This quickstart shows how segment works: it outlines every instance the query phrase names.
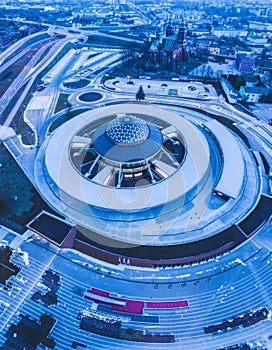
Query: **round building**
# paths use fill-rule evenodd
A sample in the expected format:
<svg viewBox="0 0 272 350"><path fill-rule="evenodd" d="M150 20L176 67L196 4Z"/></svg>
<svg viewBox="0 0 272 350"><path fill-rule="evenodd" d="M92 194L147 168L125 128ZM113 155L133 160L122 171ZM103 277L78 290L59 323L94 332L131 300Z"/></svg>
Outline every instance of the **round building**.
<svg viewBox="0 0 272 350"><path fill-rule="evenodd" d="M165 108L142 104L127 103L100 108L86 112L60 126L41 147L36 165L36 173L37 183L41 182L41 170L45 180L40 188L48 202L59 212L72 221L86 238L86 243L97 244L101 247L114 252L118 249L132 248L126 254L145 259L165 260L182 258L190 246L191 254L198 258L204 254L214 254L225 248L235 247L241 240L239 229L236 224L244 218L252 209L260 196L259 175L252 156L241 139L216 120L201 122L194 120Z"/></svg>

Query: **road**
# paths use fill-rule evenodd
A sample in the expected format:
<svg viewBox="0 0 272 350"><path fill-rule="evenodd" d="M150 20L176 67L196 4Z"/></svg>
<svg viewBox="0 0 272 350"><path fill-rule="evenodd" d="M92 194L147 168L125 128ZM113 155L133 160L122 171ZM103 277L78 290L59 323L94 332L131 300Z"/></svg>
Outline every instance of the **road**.
<svg viewBox="0 0 272 350"><path fill-rule="evenodd" d="M33 84L27 84L25 91L22 92L18 100L16 101L13 100L17 92L26 84L30 82L34 82L36 77L50 64L51 64L61 49L66 45L69 40L64 39L57 41L56 40L45 44L44 46L40 48L23 69L18 76L0 99L0 114L2 117L1 123L6 126L10 125L15 114L18 109L26 96L32 85ZM9 103L14 103L14 105L6 120L4 120L3 116L4 110L8 107Z"/></svg>

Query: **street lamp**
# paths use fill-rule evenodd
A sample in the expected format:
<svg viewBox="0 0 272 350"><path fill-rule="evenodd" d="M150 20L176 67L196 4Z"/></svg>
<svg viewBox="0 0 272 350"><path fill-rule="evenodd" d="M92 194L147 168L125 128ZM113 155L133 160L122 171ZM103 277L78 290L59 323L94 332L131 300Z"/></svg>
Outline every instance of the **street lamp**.
<svg viewBox="0 0 272 350"><path fill-rule="evenodd" d="M126 76L126 77L128 80L127 84L133 84L132 80L131 82L132 77L129 75Z"/></svg>

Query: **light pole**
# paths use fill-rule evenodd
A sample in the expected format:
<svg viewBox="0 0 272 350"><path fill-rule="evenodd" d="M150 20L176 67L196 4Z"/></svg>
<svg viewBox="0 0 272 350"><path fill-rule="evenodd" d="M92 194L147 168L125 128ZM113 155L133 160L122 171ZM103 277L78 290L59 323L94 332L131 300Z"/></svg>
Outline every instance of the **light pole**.
<svg viewBox="0 0 272 350"><path fill-rule="evenodd" d="M129 75L126 76L126 77L128 80L127 84L133 84L132 80L131 82L132 77Z"/></svg>

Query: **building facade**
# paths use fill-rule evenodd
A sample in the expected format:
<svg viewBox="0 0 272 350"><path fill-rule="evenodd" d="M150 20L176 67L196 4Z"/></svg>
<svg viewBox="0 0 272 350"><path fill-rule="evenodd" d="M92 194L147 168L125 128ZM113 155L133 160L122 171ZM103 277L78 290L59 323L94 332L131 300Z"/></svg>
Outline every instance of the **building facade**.
<svg viewBox="0 0 272 350"><path fill-rule="evenodd" d="M157 33L157 35L149 36L145 44L144 61L142 67L145 71L156 73L163 70L175 72L178 68L180 63L187 60L186 44L187 42L187 25L184 18L181 23L178 27L170 20L167 25L163 36L161 36Z"/></svg>
<svg viewBox="0 0 272 350"><path fill-rule="evenodd" d="M252 73L255 65L255 59L248 56L245 54L238 54L236 60L236 64L237 68L240 72L247 73Z"/></svg>

